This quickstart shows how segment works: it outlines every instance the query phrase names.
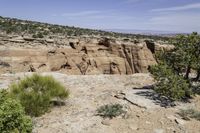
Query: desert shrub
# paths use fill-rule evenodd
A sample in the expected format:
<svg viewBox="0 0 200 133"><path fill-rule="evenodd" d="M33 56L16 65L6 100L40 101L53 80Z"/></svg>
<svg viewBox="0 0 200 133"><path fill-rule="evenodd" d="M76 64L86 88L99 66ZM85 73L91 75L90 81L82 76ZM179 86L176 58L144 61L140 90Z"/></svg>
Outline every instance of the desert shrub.
<svg viewBox="0 0 200 133"><path fill-rule="evenodd" d="M40 32L37 34L38 39L39 38L44 38L43 34Z"/></svg>
<svg viewBox="0 0 200 133"><path fill-rule="evenodd" d="M187 109L185 110L180 110L180 112L178 113L182 118L182 119L186 120L190 120L190 118L193 118L199 121L200 121L200 112L196 110L192 109Z"/></svg>
<svg viewBox="0 0 200 133"><path fill-rule="evenodd" d="M182 99L190 97L192 93L190 87L190 85L183 77L176 74L166 65L164 65L158 64L160 65L152 66L151 65L150 71L153 76L156 80L157 82L154 86L154 90L158 93L169 98L173 100L182 100Z"/></svg>
<svg viewBox="0 0 200 133"><path fill-rule="evenodd" d="M43 34L40 32L36 33L38 34L33 34L32 37L35 38L44 38Z"/></svg>
<svg viewBox="0 0 200 133"><path fill-rule="evenodd" d="M37 35L35 34L32 35L33 38L37 38Z"/></svg>
<svg viewBox="0 0 200 133"><path fill-rule="evenodd" d="M60 100L68 97L69 93L61 83L57 82L53 77L49 76L41 76L37 74L33 74L33 75L22 80L18 83L11 85L10 89L11 97L14 97L20 100L21 103L25 108L26 113L32 116L39 116L43 114L48 111L51 105L51 100L55 98L60 99Z"/></svg>
<svg viewBox="0 0 200 133"><path fill-rule="evenodd" d="M103 116L101 117L107 118L105 117L112 118L118 116L125 112L123 109L123 106L119 104L112 104L110 105L105 105L98 108L97 111L98 115Z"/></svg>
<svg viewBox="0 0 200 133"><path fill-rule="evenodd" d="M1 90L0 93L0 132L3 133L31 133L32 129L32 122L31 118L25 115L25 113L24 109L21 105L20 102L13 99L9 98L7 93L5 90Z"/></svg>

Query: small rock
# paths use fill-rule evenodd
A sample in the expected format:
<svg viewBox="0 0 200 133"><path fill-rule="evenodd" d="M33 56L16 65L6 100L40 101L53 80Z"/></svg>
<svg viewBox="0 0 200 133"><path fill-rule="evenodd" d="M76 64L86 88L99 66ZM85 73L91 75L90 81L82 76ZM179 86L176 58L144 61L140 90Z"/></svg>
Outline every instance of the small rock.
<svg viewBox="0 0 200 133"><path fill-rule="evenodd" d="M132 125L128 127L132 130L139 130L138 126L136 125Z"/></svg>
<svg viewBox="0 0 200 133"><path fill-rule="evenodd" d="M167 116L167 117L170 121L174 121L178 124L183 125L185 124L185 121L181 119L175 118L177 117L170 115L172 116Z"/></svg>
<svg viewBox="0 0 200 133"><path fill-rule="evenodd" d="M124 113L122 117L123 119L127 119L131 117L131 114L127 113Z"/></svg>
<svg viewBox="0 0 200 133"><path fill-rule="evenodd" d="M104 121L103 119L101 123L104 125L109 126L111 125L111 124L109 119L104 119Z"/></svg>
<svg viewBox="0 0 200 133"><path fill-rule="evenodd" d="M171 121L173 121L177 118L175 116L169 115L171 116L166 116L168 120L169 119Z"/></svg>
<svg viewBox="0 0 200 133"><path fill-rule="evenodd" d="M185 123L185 121L181 119L176 118L175 121L177 124L184 125Z"/></svg>
<svg viewBox="0 0 200 133"><path fill-rule="evenodd" d="M26 41L34 41L36 39L31 37L26 36L22 38Z"/></svg>
<svg viewBox="0 0 200 133"><path fill-rule="evenodd" d="M160 125L164 125L164 122L162 121L158 121L162 124Z"/></svg>
<svg viewBox="0 0 200 133"><path fill-rule="evenodd" d="M166 129L170 132L176 133L176 131L173 127L169 127Z"/></svg>
<svg viewBox="0 0 200 133"><path fill-rule="evenodd" d="M53 43L55 41L52 39L46 39L45 41L48 43Z"/></svg>
<svg viewBox="0 0 200 133"><path fill-rule="evenodd" d="M148 121L144 122L147 124L151 124L152 123Z"/></svg>
<svg viewBox="0 0 200 133"><path fill-rule="evenodd" d="M117 94L113 97L115 97L119 99L124 99L125 95L121 94Z"/></svg>
<svg viewBox="0 0 200 133"><path fill-rule="evenodd" d="M137 118L140 118L140 115L136 115Z"/></svg>
<svg viewBox="0 0 200 133"><path fill-rule="evenodd" d="M164 130L162 129L155 129L153 133L164 133Z"/></svg>

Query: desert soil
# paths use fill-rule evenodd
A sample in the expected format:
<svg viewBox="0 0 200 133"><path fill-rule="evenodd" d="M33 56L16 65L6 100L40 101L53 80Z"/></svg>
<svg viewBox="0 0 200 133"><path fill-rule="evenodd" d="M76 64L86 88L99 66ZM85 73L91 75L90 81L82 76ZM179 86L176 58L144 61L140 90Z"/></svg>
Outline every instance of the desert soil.
<svg viewBox="0 0 200 133"><path fill-rule="evenodd" d="M198 96L191 100L191 103L178 103L178 105L174 107L165 108L155 104L155 101L149 99L136 93L139 89L135 90L132 88L139 88L151 85L153 81L149 74L120 75L67 75L53 72L51 73L43 73L43 75L51 75L64 84L70 92L70 97L65 101L67 105L52 108L51 111L38 118L33 118L34 124L35 124L33 133L174 133L200 133L200 122L196 120L192 119L189 121L182 120L177 114L180 109L191 108L200 109L200 97ZM126 114L117 117L112 119L105 119L96 115L96 109L103 105L110 104L114 104L117 103L123 105ZM4 74L0 75L0 88L7 88L9 84L18 80L32 73L19 73L15 74ZM148 91L148 89L144 89L140 91Z"/></svg>

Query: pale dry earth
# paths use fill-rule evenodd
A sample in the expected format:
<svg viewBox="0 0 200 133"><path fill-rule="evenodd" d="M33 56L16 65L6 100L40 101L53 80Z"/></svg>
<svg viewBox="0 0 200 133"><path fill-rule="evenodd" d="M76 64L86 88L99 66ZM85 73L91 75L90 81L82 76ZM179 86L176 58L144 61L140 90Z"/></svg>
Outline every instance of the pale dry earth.
<svg viewBox="0 0 200 133"><path fill-rule="evenodd" d="M67 105L59 107L55 107L48 113L40 117L34 119L34 133L174 133L200 133L200 122L193 119L189 121L182 120L177 114L180 109L193 108L200 109L200 97L196 97L189 103L178 103L176 107L165 108L155 104L155 101L149 99L143 96L137 94L138 91L150 91L147 89L132 89L151 85L153 81L149 74L118 75L68 75L53 72L49 73L42 73L45 75L51 75L59 81L63 83L70 92L70 97L65 101ZM109 120L96 115L96 109L103 105L109 104L113 104L118 103L123 105L124 109L127 113L115 118ZM2 74L0 77L0 88L7 88L9 84L20 79L26 75L29 75L33 73L18 73L14 74Z"/></svg>

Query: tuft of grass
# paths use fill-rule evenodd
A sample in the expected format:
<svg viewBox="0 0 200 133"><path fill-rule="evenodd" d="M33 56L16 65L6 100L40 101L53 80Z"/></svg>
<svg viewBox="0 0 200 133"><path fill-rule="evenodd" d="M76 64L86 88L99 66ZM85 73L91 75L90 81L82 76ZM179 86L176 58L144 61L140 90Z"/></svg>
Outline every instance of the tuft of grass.
<svg viewBox="0 0 200 133"><path fill-rule="evenodd" d="M120 115L126 112L123 110L123 106L119 104L112 104L110 105L104 105L98 108L97 110L97 114L103 117L104 118L111 118L112 120L112 118Z"/></svg>
<svg viewBox="0 0 200 133"><path fill-rule="evenodd" d="M196 119L196 120L200 121L200 111L198 111L194 109L187 109L185 110L180 110L180 112L178 113L182 118L182 119L186 120L190 120L190 118Z"/></svg>

